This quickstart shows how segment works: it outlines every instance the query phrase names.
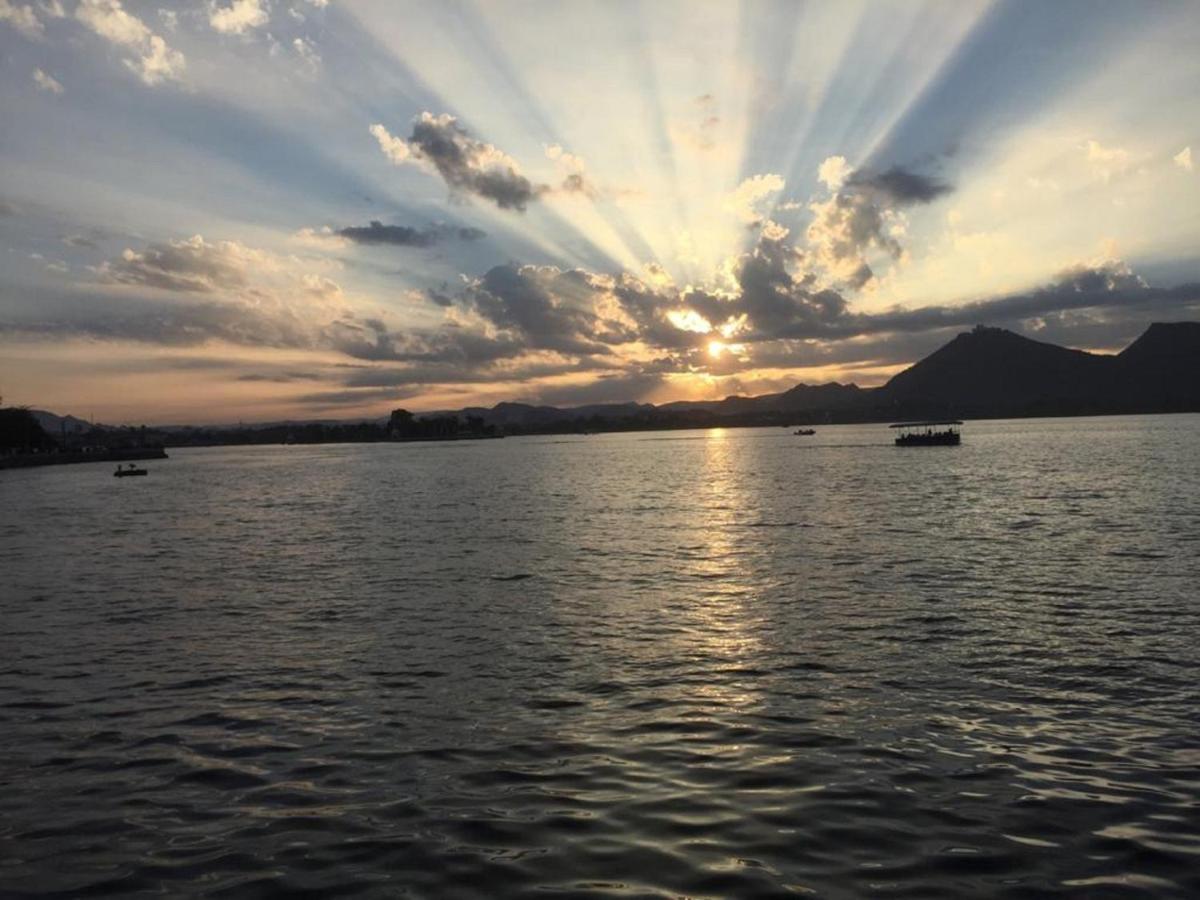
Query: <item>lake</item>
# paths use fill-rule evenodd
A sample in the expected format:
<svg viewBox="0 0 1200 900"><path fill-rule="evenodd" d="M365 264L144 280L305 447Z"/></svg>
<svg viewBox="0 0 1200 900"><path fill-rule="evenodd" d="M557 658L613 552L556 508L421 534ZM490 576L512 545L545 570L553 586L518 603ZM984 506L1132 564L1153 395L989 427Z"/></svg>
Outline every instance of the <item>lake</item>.
<svg viewBox="0 0 1200 900"><path fill-rule="evenodd" d="M140 479L114 479L105 463L0 473L0 895L412 896L859 897L1197 896L1200 881L1200 415L968 422L961 448L895 448L884 425L822 427L810 438L780 428L646 433L449 443L180 449Z"/></svg>

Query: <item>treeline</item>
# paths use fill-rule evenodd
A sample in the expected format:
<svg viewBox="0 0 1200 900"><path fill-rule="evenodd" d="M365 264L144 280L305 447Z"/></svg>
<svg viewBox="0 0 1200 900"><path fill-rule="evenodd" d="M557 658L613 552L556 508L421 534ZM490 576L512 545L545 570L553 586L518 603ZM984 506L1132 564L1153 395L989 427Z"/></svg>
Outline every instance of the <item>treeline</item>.
<svg viewBox="0 0 1200 900"><path fill-rule="evenodd" d="M388 438L395 440L446 440L487 438L501 436L495 425L486 424L482 417L470 415L461 418L454 415L432 416L419 418L407 410L399 409L393 411L385 428Z"/></svg>
<svg viewBox="0 0 1200 900"><path fill-rule="evenodd" d="M0 453L10 454L19 453L39 453L52 452L58 449L59 443L47 434L30 410L19 407L0 408Z"/></svg>

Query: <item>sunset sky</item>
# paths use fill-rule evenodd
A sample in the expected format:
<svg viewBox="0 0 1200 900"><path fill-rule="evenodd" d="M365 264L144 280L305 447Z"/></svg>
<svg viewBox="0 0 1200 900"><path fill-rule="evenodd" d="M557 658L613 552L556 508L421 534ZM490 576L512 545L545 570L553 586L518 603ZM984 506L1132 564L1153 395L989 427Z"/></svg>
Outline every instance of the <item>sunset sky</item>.
<svg viewBox="0 0 1200 900"><path fill-rule="evenodd" d="M1039 339L1087 349L1118 350L1153 321L1200 318L1200 6L1193 2L643 2L469 2L0 0L0 396L11 402L123 424L378 416L397 406L426 411L511 400L557 404L726 397L832 380L874 384L978 322L1012 328Z"/></svg>

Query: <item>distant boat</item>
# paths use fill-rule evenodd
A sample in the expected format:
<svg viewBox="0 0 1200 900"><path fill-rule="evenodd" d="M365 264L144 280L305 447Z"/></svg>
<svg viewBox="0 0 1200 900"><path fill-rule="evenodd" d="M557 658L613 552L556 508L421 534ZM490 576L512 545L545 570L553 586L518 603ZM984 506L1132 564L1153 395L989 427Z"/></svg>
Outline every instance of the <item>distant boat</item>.
<svg viewBox="0 0 1200 900"><path fill-rule="evenodd" d="M144 476L148 475L148 470L143 468L138 468L131 464L128 468L124 468L120 465L114 473L114 477L121 477Z"/></svg>
<svg viewBox="0 0 1200 900"><path fill-rule="evenodd" d="M933 421L900 423L889 426L894 429L901 429L901 433L895 439L895 445L899 447L920 446L958 446L961 442L961 436L956 427L964 424L958 420Z"/></svg>
<svg viewBox="0 0 1200 900"><path fill-rule="evenodd" d="M803 428L795 431L793 435L804 436L809 436L815 434L815 429L807 428Z"/></svg>

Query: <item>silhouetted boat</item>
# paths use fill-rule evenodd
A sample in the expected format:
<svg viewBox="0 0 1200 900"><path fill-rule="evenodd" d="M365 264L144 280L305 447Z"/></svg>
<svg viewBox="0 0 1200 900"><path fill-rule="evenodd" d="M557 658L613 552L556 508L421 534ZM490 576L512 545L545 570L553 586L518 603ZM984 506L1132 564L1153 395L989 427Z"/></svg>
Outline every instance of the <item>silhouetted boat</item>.
<svg viewBox="0 0 1200 900"><path fill-rule="evenodd" d="M894 429L901 429L901 434L895 438L895 445L900 447L917 446L955 446L960 444L961 436L956 427L964 424L958 420L941 420L935 421L900 423L889 426Z"/></svg>
<svg viewBox="0 0 1200 900"><path fill-rule="evenodd" d="M799 429L794 432L795 435L804 436L809 436L815 434L815 429L808 428L806 429Z"/></svg>
<svg viewBox="0 0 1200 900"><path fill-rule="evenodd" d="M148 475L148 470L143 468L137 468L131 464L128 468L119 467L114 473L114 477L121 477L144 476Z"/></svg>

